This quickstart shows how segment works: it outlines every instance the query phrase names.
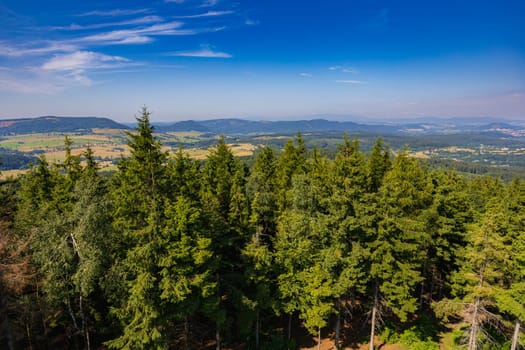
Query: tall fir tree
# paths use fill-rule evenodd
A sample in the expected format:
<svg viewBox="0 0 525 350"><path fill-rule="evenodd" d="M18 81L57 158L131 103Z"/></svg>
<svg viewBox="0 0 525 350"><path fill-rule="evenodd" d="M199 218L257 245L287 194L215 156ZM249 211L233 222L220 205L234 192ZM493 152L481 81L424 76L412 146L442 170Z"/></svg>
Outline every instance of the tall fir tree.
<svg viewBox="0 0 525 350"><path fill-rule="evenodd" d="M329 173L328 181L324 181L332 186L326 197L328 210L332 227L331 240L328 246L334 261L331 270L334 280L334 295L336 299L337 317L334 342L339 348L343 315L341 310L350 309L356 306L351 304L347 300L355 300L355 295L363 290L367 283L366 268L367 251L365 247L365 234L360 222L359 214L364 204L363 198L367 187L366 166L364 156L359 150L359 141L356 139L352 141L345 135Z"/></svg>
<svg viewBox="0 0 525 350"><path fill-rule="evenodd" d="M381 304L391 310L402 322L406 322L409 314L417 310L416 286L422 281L421 268L423 258L421 244L430 238L424 228L422 213L431 203L431 185L426 172L415 159L408 157L407 150L398 154L394 160L391 169L386 173L381 187L378 192L377 215L369 231L370 267L371 287L373 296L370 343L370 349L373 349L374 337L377 315Z"/></svg>
<svg viewBox="0 0 525 350"><path fill-rule="evenodd" d="M289 321L292 321L292 315L297 312L310 333L318 337L318 348L321 340L321 329L327 326L328 319L334 310L334 295L337 291L335 277L332 272L337 264L337 252L333 250L331 237L333 229L327 207L330 191L328 177L330 173L329 162L315 151L307 166L310 171L305 174L297 174L292 178L291 199L290 207L280 216L277 236L275 242L275 258L279 269L278 284L283 311L289 315ZM290 338L291 323L289 322L288 333Z"/></svg>
<svg viewBox="0 0 525 350"><path fill-rule="evenodd" d="M123 349L163 349L168 346L165 317L162 306L158 284L159 280L159 255L164 218L164 205L166 197L166 153L162 151L160 141L154 136L149 112L144 106L141 116L137 117L137 127L135 133L128 132L128 144L131 154L129 158L120 160L118 172L113 176L111 196L114 204L113 226L122 244L118 249L116 263L122 265L121 270L127 271L122 286L124 297L120 304L114 305L113 312L122 322L122 334L117 338L107 343L109 347Z"/></svg>
<svg viewBox="0 0 525 350"><path fill-rule="evenodd" d="M389 147L384 145L383 139L380 136L375 142L367 161L367 176L368 192L377 192L381 186L384 176L391 166L390 153Z"/></svg>
<svg viewBox="0 0 525 350"><path fill-rule="evenodd" d="M292 179L295 174L304 174L307 170L307 151L305 146L305 142L300 132L298 132L294 140L290 139L285 144L284 149L278 160L277 180L278 192L277 203L281 212L288 208L291 203L291 197Z"/></svg>
<svg viewBox="0 0 525 350"><path fill-rule="evenodd" d="M433 185L432 204L423 214L426 230L430 234L430 239L422 243L422 248L425 253L425 257L422 268L422 274L425 279L421 282L420 301L421 306L431 304L434 299L438 300L449 294L450 277L452 272L458 269L459 261L459 256L466 243L466 237L467 225L473 221L473 214L466 191L467 187L467 182L457 174L453 172L441 170L436 170L431 173Z"/></svg>
<svg viewBox="0 0 525 350"><path fill-rule="evenodd" d="M183 325L183 342L174 345L188 349L192 347L192 319L209 303L214 303L216 285L213 272L213 253L211 249L211 237L210 232L206 230L202 220L203 214L198 198L199 184L200 177L198 164L180 149L168 166L168 175L170 179L170 196L174 199L167 201L165 211L166 220L162 231L159 256L160 277L159 281L160 295L167 317L166 322L178 323ZM177 334L169 333L172 339L177 338Z"/></svg>
<svg viewBox="0 0 525 350"><path fill-rule="evenodd" d="M276 232L277 211L276 194L276 158L273 150L266 146L258 153L247 182L247 195L251 205L250 228L253 232L250 240L243 251L243 257L246 265L247 295L248 304L255 314L254 326L255 340L255 347L260 348L261 313L267 312L277 303L273 292L276 290L275 277L276 272L273 268L273 242Z"/></svg>
<svg viewBox="0 0 525 350"><path fill-rule="evenodd" d="M216 348L221 349L223 331L235 328L242 325L231 324L232 317L227 316L240 312L242 297L242 284L244 280L242 266L242 250L247 240L248 219L249 215L245 190L245 168L233 155L222 136L218 141L216 147L210 150L203 172L201 192L201 202L205 215L206 229L211 232L211 248L215 260L214 271L216 287L216 304L209 304L210 308L206 310L209 316L216 324Z"/></svg>

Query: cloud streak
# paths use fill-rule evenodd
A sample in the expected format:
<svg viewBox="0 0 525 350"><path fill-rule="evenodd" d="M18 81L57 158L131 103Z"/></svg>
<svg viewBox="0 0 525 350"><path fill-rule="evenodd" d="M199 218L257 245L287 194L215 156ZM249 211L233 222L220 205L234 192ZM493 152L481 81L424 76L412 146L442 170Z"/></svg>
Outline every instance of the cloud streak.
<svg viewBox="0 0 525 350"><path fill-rule="evenodd" d="M199 18L214 17L223 16L235 13L234 11L230 10L227 10L223 11L210 11L203 13L193 15L175 16L172 18L181 19L192 19Z"/></svg>
<svg viewBox="0 0 525 350"><path fill-rule="evenodd" d="M18 47L12 46L4 42L0 42L0 56L7 57L12 57L33 56L44 55L52 53L63 52L68 52L76 50L78 46L69 43L61 42L45 42L38 45L23 47Z"/></svg>
<svg viewBox="0 0 525 350"><path fill-rule="evenodd" d="M57 55L42 65L41 69L49 71L84 71L92 69L103 69L112 68L118 66L122 66L122 64L130 61L122 56L111 56L90 51L77 51L69 54Z"/></svg>
<svg viewBox="0 0 525 350"><path fill-rule="evenodd" d="M96 10L87 12L80 14L74 15L77 17L98 16L107 17L126 16L147 13L151 11L150 9L143 8L145 9L117 9L104 11Z"/></svg>
<svg viewBox="0 0 525 350"><path fill-rule="evenodd" d="M346 67L339 65L336 66L330 66L328 69L331 71L336 71L344 73L357 74L361 73L358 70L354 68Z"/></svg>
<svg viewBox="0 0 525 350"><path fill-rule="evenodd" d="M81 25L74 23L68 26L51 27L50 30L72 30L70 31L79 30L89 30L106 28L111 27L124 26L140 24L147 24L157 22L161 22L164 20L158 16L145 16L143 17L137 18L130 20L114 22L99 23L95 24L85 25Z"/></svg>
<svg viewBox="0 0 525 350"><path fill-rule="evenodd" d="M127 29L117 30L90 35L78 39L78 42L88 43L102 45L129 44L141 44L153 41L152 37L157 36L194 35L198 33L196 30L188 29L179 29L183 26L182 22L177 21L175 22L170 22L157 24L143 28Z"/></svg>
<svg viewBox="0 0 525 350"><path fill-rule="evenodd" d="M203 47L202 49L194 51L183 51L170 53L167 55L171 56L184 57L207 58L229 58L234 57L230 54L225 52L221 52L213 51L211 48L207 47Z"/></svg>

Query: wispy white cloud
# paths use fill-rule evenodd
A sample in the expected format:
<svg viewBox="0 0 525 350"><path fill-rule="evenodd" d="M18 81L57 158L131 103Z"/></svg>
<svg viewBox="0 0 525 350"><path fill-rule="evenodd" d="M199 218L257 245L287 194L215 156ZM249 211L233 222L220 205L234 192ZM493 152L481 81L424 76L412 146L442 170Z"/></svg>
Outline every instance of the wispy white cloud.
<svg viewBox="0 0 525 350"><path fill-rule="evenodd" d="M358 80L335 80L334 82L338 83L349 84L364 84L368 83L366 81Z"/></svg>
<svg viewBox="0 0 525 350"><path fill-rule="evenodd" d="M328 69L332 71L338 71L344 73L359 74L359 70L355 69L356 68L347 67L339 65L335 65L337 66L330 66Z"/></svg>
<svg viewBox="0 0 525 350"><path fill-rule="evenodd" d="M310 73L302 72L304 73L300 73L300 76L305 77L310 77L314 76Z"/></svg>
<svg viewBox="0 0 525 350"><path fill-rule="evenodd" d="M0 57L42 56L52 54L72 52L94 46L123 45L128 44L144 44L152 42L156 36L174 36L195 35L199 33L220 31L225 28L209 28L197 30L191 29L180 29L185 23L178 21L159 23L143 27L139 27L128 29L122 29L107 31L102 31L95 34L75 37L53 41L49 40L33 42L28 42L24 45L17 46L13 45L8 42L0 41ZM157 16L142 18L144 22L160 20Z"/></svg>
<svg viewBox="0 0 525 350"><path fill-rule="evenodd" d="M165 3L172 3L181 4L191 2L200 2L200 7L212 7L218 4L219 2L219 0L164 0Z"/></svg>
<svg viewBox="0 0 525 350"><path fill-rule="evenodd" d="M37 70L37 72L52 73L52 78L61 89L71 85L84 86L90 86L94 83L87 75L90 71L99 70L120 68L126 66L130 60L120 56L112 56L90 51L77 51L69 54L57 55L46 62Z"/></svg>
<svg viewBox="0 0 525 350"><path fill-rule="evenodd" d="M129 62L129 60L120 56L111 56L90 51L77 51L69 54L57 55L42 65L41 69L51 71L84 71L92 69L97 69L112 68L118 66L122 66L122 63Z"/></svg>
<svg viewBox="0 0 525 350"><path fill-rule="evenodd" d="M244 23L245 23L245 25L251 26L255 26L260 24L260 21L256 20L248 19L246 19Z"/></svg>
<svg viewBox="0 0 525 350"><path fill-rule="evenodd" d="M31 30L42 30L63 31L60 36L53 35L50 31L48 40L33 40L29 38L19 43L11 40L7 42L0 39L0 57L44 56L51 54L71 53L80 50L90 50L94 47L114 45L139 44L145 44L153 42L158 36L187 36L205 33L218 32L225 29L225 26L209 27L184 28L184 21L165 21L161 16L153 15L148 15L137 18L126 18L122 20L103 20L96 23L80 24L74 23L68 26L63 26L31 28ZM126 9L98 10L86 12L74 15L78 17L91 16L107 17L128 16L152 12L148 7L138 9ZM210 10L192 15L180 16L178 18L199 18L223 16L234 13L234 10ZM217 0L175 0L179 3L192 2L211 6L217 4ZM71 33L86 31L88 33L76 34ZM213 51L208 52L204 50L203 54L208 53L213 53Z"/></svg>
<svg viewBox="0 0 525 350"><path fill-rule="evenodd" d="M235 11L230 10L227 10L223 11L210 11L203 13L193 15L175 16L172 18L185 19L202 18L209 17L213 17L222 16L235 13Z"/></svg>
<svg viewBox="0 0 525 350"><path fill-rule="evenodd" d="M64 52L70 52L78 49L78 46L70 43L58 42L47 42L39 43L39 45L23 46L17 47L5 42L0 42L0 56L9 57L35 56L42 55L46 55L51 53Z"/></svg>
<svg viewBox="0 0 525 350"><path fill-rule="evenodd" d="M196 30L188 29L179 29L183 26L183 22L170 22L157 24L143 28L128 29L118 30L100 33L87 36L77 39L78 42L91 43L95 43L99 45L124 44L132 44L147 43L152 41L152 36L164 36L187 35L194 35L198 33Z"/></svg>
<svg viewBox="0 0 525 350"><path fill-rule="evenodd" d="M55 30L85 30L100 29L109 27L128 26L128 25L145 24L158 22L162 22L164 20L158 16L145 16L142 17L124 21L113 22L99 23L87 25L81 25L74 23L68 26L59 26L49 28Z"/></svg>
<svg viewBox="0 0 525 350"><path fill-rule="evenodd" d="M221 52L215 51L208 45L202 45L200 50L192 51L183 51L168 53L169 56L190 57L203 58L229 58L234 57L230 54L225 52Z"/></svg>
<svg viewBox="0 0 525 350"><path fill-rule="evenodd" d="M140 14L147 13L151 11L152 10L148 9L144 8L145 9L118 9L103 11L98 10L86 12L85 13L74 15L78 17L93 16L104 16L108 17L125 16Z"/></svg>

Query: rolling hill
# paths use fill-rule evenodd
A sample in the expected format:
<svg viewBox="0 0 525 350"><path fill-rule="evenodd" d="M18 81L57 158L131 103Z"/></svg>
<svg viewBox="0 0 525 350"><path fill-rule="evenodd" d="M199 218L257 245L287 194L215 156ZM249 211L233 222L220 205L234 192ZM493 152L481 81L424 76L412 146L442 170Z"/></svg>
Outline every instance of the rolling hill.
<svg viewBox="0 0 525 350"><path fill-rule="evenodd" d="M0 120L0 136L6 135L39 133L60 132L89 132L95 129L129 129L125 125L118 123L108 118L96 117L68 117L46 116L41 117Z"/></svg>

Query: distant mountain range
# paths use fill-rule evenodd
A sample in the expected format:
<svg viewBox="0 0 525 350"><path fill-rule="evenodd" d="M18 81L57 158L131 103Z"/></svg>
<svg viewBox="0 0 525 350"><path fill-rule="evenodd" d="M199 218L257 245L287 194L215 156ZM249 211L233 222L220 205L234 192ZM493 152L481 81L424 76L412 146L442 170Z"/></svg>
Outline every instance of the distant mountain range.
<svg viewBox="0 0 525 350"><path fill-rule="evenodd" d="M289 121L254 121L238 119L214 119L216 120L194 121L183 121L168 125L161 125L157 126L157 131L161 132L180 131L197 131L218 134L235 135L258 134L293 134L299 131L304 133L313 132L331 132L335 131L356 132L366 132L389 133L396 132L398 128L390 125L374 125L360 124L352 122L344 122L332 121L321 119Z"/></svg>
<svg viewBox="0 0 525 350"><path fill-rule="evenodd" d="M194 131L212 134L239 135L272 134L290 135L299 131L304 133L317 132L345 132L354 133L358 132L388 135L427 135L467 133L488 133L511 137L525 137L525 123L521 121L505 121L492 118L486 118L470 119L466 118L448 119L429 118L418 120L412 120L399 123L390 122L358 123L347 121L334 121L323 119L284 121L257 121L237 119L189 120L170 123L161 123L155 124L155 130L160 133L169 132L181 132ZM90 132L94 129L129 129L131 125L125 125L114 121L108 118L94 117L66 117L45 116L41 117L17 119L0 120L0 135L59 132Z"/></svg>
<svg viewBox="0 0 525 350"><path fill-rule="evenodd" d="M239 119L219 119L199 121L191 120L176 122L172 124L165 123L156 125L156 131L161 132L170 132L193 131L216 134L234 135L265 134L293 134L299 131L304 133L315 132L343 132L354 133L358 132L383 135L429 135L471 133L482 133L501 134L501 136L525 136L525 121L503 121L492 118L482 118L478 120L468 119L440 119L431 120L413 120L400 123L389 122L359 123L348 121L334 121L322 119L287 121L255 121Z"/></svg>
<svg viewBox="0 0 525 350"><path fill-rule="evenodd" d="M90 132L94 129L98 128L103 129L129 129L125 125L118 123L108 118L96 117L69 117L43 116L42 117L0 120L0 135L24 134L37 133L62 132Z"/></svg>

